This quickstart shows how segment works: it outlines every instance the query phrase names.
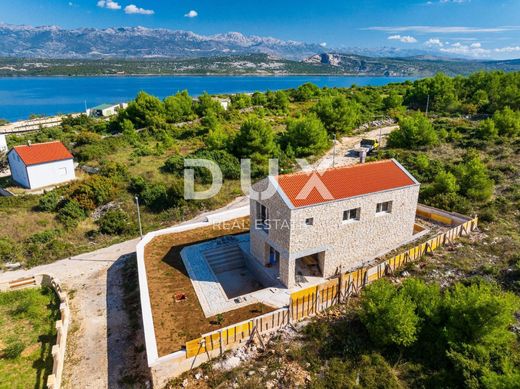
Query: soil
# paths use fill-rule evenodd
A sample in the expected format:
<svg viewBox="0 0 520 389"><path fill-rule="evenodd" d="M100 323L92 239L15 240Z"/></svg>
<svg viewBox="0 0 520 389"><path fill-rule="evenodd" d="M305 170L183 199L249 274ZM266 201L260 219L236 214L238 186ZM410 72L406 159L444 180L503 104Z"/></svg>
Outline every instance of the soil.
<svg viewBox="0 0 520 389"><path fill-rule="evenodd" d="M225 229L217 225L157 237L146 246L145 253L145 260L155 333L159 355L162 356L182 349L187 341L195 339L208 332L270 312L275 308L259 303L253 304L222 314L218 321L217 317L206 318L201 307L189 276L180 255L180 251L186 246L206 241L225 235L247 232L249 228L249 218L246 217L230 223L231 229ZM184 294L187 298L176 302L175 295Z"/></svg>

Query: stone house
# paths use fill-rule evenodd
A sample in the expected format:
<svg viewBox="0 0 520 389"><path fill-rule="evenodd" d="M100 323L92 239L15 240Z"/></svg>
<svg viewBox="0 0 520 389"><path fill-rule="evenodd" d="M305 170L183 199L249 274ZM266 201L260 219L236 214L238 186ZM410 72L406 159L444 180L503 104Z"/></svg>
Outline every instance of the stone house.
<svg viewBox="0 0 520 389"><path fill-rule="evenodd" d="M412 238L420 184L404 167L394 159L370 163L332 168L318 172L306 172L268 177L253 185L253 190L259 192L271 187L273 196L260 193L258 200L250 199L251 212L250 251L252 256L265 266L279 268L279 278L288 289L294 287L302 277L313 276L327 278L339 273L358 267L384 253L398 247Z"/></svg>

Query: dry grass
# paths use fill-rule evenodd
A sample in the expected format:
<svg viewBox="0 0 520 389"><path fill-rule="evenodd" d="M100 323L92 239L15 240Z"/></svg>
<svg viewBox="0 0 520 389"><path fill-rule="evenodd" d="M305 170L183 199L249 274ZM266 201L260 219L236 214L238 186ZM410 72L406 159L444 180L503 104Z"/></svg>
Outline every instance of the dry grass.
<svg viewBox="0 0 520 389"><path fill-rule="evenodd" d="M228 312L223 314L224 320L221 326L215 323L215 319L205 317L192 284L180 255L180 251L186 246L212 239L224 235L242 233L249 230L249 218L239 219L232 229L223 229L217 226L210 226L162 236L156 238L145 247L145 260L155 332L159 356L165 355L177 351L183 347L187 341L195 339L204 333L263 314L274 309L259 303ZM188 297L185 301L176 303L174 297L175 293L184 293Z"/></svg>

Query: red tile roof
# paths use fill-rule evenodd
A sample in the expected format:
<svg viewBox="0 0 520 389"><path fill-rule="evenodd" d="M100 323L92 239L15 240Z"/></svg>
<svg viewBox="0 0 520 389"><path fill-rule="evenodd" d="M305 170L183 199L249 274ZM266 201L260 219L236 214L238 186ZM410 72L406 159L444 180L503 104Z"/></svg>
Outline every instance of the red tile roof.
<svg viewBox="0 0 520 389"><path fill-rule="evenodd" d="M281 189L292 204L296 207L302 207L342 199L413 185L417 183L395 160L385 160L376 162L333 168L318 172L302 172L278 176L277 180ZM320 179L323 185L316 178Z"/></svg>
<svg viewBox="0 0 520 389"><path fill-rule="evenodd" d="M72 154L67 149L60 141L49 142L37 144L18 146L12 147L16 152L24 163L27 166L52 162L71 159L73 158Z"/></svg>

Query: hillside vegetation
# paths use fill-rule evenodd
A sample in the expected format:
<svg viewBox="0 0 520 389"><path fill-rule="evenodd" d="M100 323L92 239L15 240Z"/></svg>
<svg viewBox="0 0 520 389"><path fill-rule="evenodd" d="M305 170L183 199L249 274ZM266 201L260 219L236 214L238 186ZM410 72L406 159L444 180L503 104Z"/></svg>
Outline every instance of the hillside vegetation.
<svg viewBox="0 0 520 389"><path fill-rule="evenodd" d="M188 75L323 75L354 75L423 77L432 76L439 72L443 72L449 75L466 74L482 70L489 71L493 70L520 71L520 60L486 61L415 57L393 58L380 57L376 58L352 54L333 53L312 56L302 61L264 54L235 55L177 59L160 58L148 59L139 58L131 59L65 59L0 57L0 77L21 76L76 76L99 75L173 75L177 74Z"/></svg>

